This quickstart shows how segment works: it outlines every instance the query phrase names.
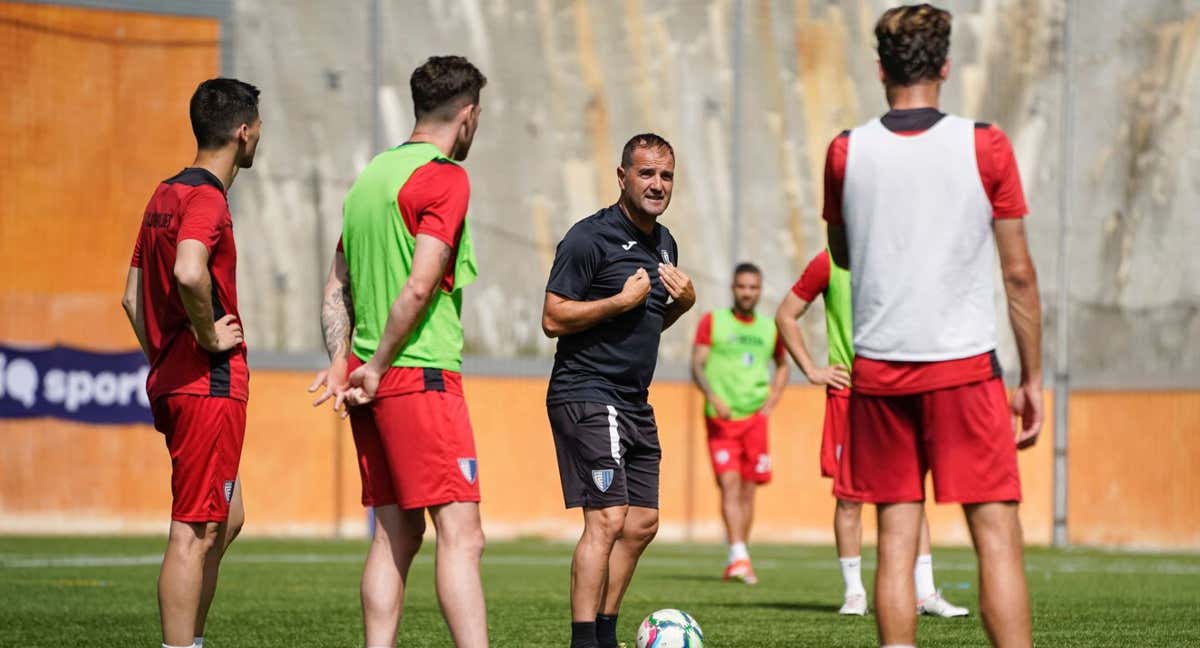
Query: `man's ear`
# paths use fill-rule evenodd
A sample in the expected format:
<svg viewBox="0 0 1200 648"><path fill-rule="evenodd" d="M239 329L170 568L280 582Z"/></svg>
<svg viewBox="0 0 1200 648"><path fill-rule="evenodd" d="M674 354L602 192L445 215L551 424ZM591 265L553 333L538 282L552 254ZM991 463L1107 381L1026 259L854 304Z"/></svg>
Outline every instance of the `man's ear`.
<svg viewBox="0 0 1200 648"><path fill-rule="evenodd" d="M459 108L455 117L455 121L461 124L470 124L476 116L475 111L478 106L476 104L468 103Z"/></svg>
<svg viewBox="0 0 1200 648"><path fill-rule="evenodd" d="M886 73L880 61L876 60L878 77L880 82L886 85L888 82L888 78Z"/></svg>
<svg viewBox="0 0 1200 648"><path fill-rule="evenodd" d="M940 67L939 74L940 80L944 82L948 79L950 73L951 67L951 61L948 57L941 68Z"/></svg>
<svg viewBox="0 0 1200 648"><path fill-rule="evenodd" d="M616 173L618 181L619 186L623 192L625 186L626 170L622 166L618 165L616 169Z"/></svg>

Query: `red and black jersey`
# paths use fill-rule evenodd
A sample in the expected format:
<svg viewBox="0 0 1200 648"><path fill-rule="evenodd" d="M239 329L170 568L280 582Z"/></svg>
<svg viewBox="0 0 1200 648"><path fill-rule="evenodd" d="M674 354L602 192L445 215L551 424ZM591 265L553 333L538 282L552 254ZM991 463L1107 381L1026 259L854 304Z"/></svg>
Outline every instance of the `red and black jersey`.
<svg viewBox="0 0 1200 648"><path fill-rule="evenodd" d="M231 218L223 185L218 178L203 168L188 168L159 185L146 208L130 265L142 270L145 324L150 366L147 389L151 401L168 394L185 394L226 397L244 401L248 399L249 375L244 344L219 354L211 354L200 347L190 328L190 321L182 302L174 272L178 242L193 238L208 247L214 318L219 319L227 314L238 316L236 285L236 251Z"/></svg>

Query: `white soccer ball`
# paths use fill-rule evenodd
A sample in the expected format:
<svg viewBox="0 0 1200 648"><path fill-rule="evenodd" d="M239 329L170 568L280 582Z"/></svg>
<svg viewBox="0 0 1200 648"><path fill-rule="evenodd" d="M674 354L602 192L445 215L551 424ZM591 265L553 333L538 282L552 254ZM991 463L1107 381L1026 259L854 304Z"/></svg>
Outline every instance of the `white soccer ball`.
<svg viewBox="0 0 1200 648"><path fill-rule="evenodd" d="M695 619L685 612L675 609L663 609L652 613L641 623L637 637L637 648L703 648L704 643L703 632Z"/></svg>

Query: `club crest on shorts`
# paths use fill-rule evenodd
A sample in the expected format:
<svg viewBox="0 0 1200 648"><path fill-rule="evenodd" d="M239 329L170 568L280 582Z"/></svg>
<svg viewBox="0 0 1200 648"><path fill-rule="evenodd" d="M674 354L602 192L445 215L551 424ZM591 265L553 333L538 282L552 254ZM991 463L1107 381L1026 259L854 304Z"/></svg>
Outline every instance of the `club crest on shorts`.
<svg viewBox="0 0 1200 648"><path fill-rule="evenodd" d="M721 449L716 452L714 456L717 463L723 465L727 463L731 459L730 454L728 450Z"/></svg>
<svg viewBox="0 0 1200 648"><path fill-rule="evenodd" d="M477 477L477 458L458 458L458 465L461 472L466 480L469 484L474 484Z"/></svg>
<svg viewBox="0 0 1200 648"><path fill-rule="evenodd" d="M597 488L602 492L606 492L611 486L613 481L614 473L614 469L598 469L591 472L593 481Z"/></svg>
<svg viewBox="0 0 1200 648"><path fill-rule="evenodd" d="M235 485L235 480L225 480L223 486L223 491L226 502L229 503L231 502Z"/></svg>

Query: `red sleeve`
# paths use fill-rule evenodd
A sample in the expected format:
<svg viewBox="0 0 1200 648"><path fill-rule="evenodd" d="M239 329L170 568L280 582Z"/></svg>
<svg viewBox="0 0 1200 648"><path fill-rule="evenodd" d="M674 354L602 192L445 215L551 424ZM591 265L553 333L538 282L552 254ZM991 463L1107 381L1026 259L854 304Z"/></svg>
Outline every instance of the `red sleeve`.
<svg viewBox="0 0 1200 648"><path fill-rule="evenodd" d="M418 169L400 191L398 201L408 209L403 209L410 230L414 235L425 234L433 237L456 249L465 219L470 195L469 181L465 170L453 163L435 160Z"/></svg>
<svg viewBox="0 0 1200 648"><path fill-rule="evenodd" d="M996 219L1019 218L1024 216L1028 213L1018 168L1010 141L1002 130L994 125L977 124L975 132L976 157L982 183L993 207L993 215Z"/></svg>
<svg viewBox="0 0 1200 648"><path fill-rule="evenodd" d="M712 312L704 314L697 327L693 344L696 346L711 346L712 342Z"/></svg>
<svg viewBox="0 0 1200 648"><path fill-rule="evenodd" d="M799 279L792 288L792 292L806 302L813 302L818 295L822 295L829 285L830 273L830 260L828 251L823 250L810 261Z"/></svg>
<svg viewBox="0 0 1200 648"><path fill-rule="evenodd" d="M135 241L135 245L130 262L130 267L143 268L142 262L141 238L141 231L140 229L138 235Z"/></svg>
<svg viewBox="0 0 1200 648"><path fill-rule="evenodd" d="M336 253L344 253L343 237L340 235L336 245Z"/></svg>
<svg viewBox="0 0 1200 648"><path fill-rule="evenodd" d="M179 230L176 238L177 242L190 239L201 241L211 252L219 240L223 227L224 221L228 216L227 204L223 195L215 189L202 188L192 195L183 213Z"/></svg>
<svg viewBox="0 0 1200 648"><path fill-rule="evenodd" d="M843 189L848 151L849 131L843 131L828 146L824 176L824 203L822 217L828 223L834 225L843 225L842 207Z"/></svg>
<svg viewBox="0 0 1200 648"><path fill-rule="evenodd" d="M777 334L776 339L775 347L773 355L776 360L780 362L784 361L786 352L786 348L782 341L782 337Z"/></svg>

